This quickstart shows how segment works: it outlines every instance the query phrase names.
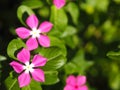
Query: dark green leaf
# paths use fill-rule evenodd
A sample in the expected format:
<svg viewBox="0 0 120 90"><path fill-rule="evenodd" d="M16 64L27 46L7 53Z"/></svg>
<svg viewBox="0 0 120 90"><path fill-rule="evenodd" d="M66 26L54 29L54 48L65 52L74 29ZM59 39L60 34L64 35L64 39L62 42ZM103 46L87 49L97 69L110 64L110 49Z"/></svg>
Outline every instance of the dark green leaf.
<svg viewBox="0 0 120 90"><path fill-rule="evenodd" d="M84 56L84 52L81 48L76 54L75 56L71 61L70 63L69 61L69 63L65 65L65 70L66 74L74 74L72 73L84 74L86 69L92 65L93 65L93 62L89 61L86 61Z"/></svg>
<svg viewBox="0 0 120 90"><path fill-rule="evenodd" d="M8 90L20 90L17 79L15 78L7 77L7 79L5 81L5 85L7 89Z"/></svg>
<svg viewBox="0 0 120 90"><path fill-rule="evenodd" d="M45 71L45 82L42 84L49 85L54 84L58 82L59 82L58 73L57 71Z"/></svg>
<svg viewBox="0 0 120 90"><path fill-rule="evenodd" d="M109 58L117 60L120 60L120 52L116 52L110 51L112 52L108 52L107 55Z"/></svg>

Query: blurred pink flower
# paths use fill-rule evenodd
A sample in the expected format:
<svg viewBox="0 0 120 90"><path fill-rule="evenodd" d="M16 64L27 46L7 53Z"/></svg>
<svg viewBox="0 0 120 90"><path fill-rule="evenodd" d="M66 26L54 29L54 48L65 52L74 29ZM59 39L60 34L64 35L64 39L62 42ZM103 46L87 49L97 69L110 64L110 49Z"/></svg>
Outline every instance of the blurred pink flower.
<svg viewBox="0 0 120 90"><path fill-rule="evenodd" d="M66 1L64 0L53 0L53 4L59 9L63 7L65 5Z"/></svg>
<svg viewBox="0 0 120 90"><path fill-rule="evenodd" d="M88 90L88 87L85 85L86 81L86 77L84 76L78 76L76 77L72 75L70 75L66 80L66 87L65 85L64 90Z"/></svg>
<svg viewBox="0 0 120 90"><path fill-rule="evenodd" d="M29 27L31 29L28 29L24 27L20 27L16 29L16 32L19 37L23 39L25 39L29 37L30 35L31 37L26 41L26 45L28 49L29 50L33 50L37 48L38 46L38 41L40 45L44 47L49 47L50 45L50 41L48 37L45 33L50 31L53 25L53 24L47 21L44 21L44 22L39 25L41 26L38 26L39 22L38 23L38 19L35 15L31 15L27 18L26 23Z"/></svg>
<svg viewBox="0 0 120 90"><path fill-rule="evenodd" d="M17 60L18 58L19 62L21 62L21 63L16 62L17 61L12 61L10 64L17 73L21 73L18 78L19 86L22 87L29 85L31 80L30 73L32 77L32 78L37 81L39 82L43 82L45 81L44 74L43 69L42 71L39 67L38 69L39 66L44 66L46 64L47 60L46 58L42 57L42 56L37 54L37 55L34 56L32 61L30 64L30 54L29 50L25 49L22 49L17 55ZM23 63L24 64L20 64L22 63Z"/></svg>

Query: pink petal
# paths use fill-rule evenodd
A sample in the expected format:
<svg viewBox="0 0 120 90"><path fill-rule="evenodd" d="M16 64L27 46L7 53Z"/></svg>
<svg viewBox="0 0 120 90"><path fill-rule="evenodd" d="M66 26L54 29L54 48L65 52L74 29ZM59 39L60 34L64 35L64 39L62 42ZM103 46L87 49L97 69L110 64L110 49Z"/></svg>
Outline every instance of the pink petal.
<svg viewBox="0 0 120 90"><path fill-rule="evenodd" d="M44 76L44 72L40 69L33 69L35 70L31 73L34 80L41 82L44 82L45 80Z"/></svg>
<svg viewBox="0 0 120 90"><path fill-rule="evenodd" d="M53 3L58 9L62 8L65 4L66 3L65 0L53 0Z"/></svg>
<svg viewBox="0 0 120 90"><path fill-rule="evenodd" d="M46 64L47 60L47 59L40 55L35 55L32 61L32 63L36 66L34 67L43 66Z"/></svg>
<svg viewBox="0 0 120 90"><path fill-rule="evenodd" d="M77 76L77 85L84 85L86 82L86 77L84 76Z"/></svg>
<svg viewBox="0 0 120 90"><path fill-rule="evenodd" d="M23 67L24 66L19 63L15 61L13 61L9 64L12 66L15 72L16 70L17 73L21 73L23 70L22 66Z"/></svg>
<svg viewBox="0 0 120 90"><path fill-rule="evenodd" d="M45 21L40 25L39 30L42 32L49 32L53 26L53 24L47 21Z"/></svg>
<svg viewBox="0 0 120 90"><path fill-rule="evenodd" d="M18 60L24 63L29 62L30 58L30 54L29 50L28 50L24 48L17 54L17 56Z"/></svg>
<svg viewBox="0 0 120 90"><path fill-rule="evenodd" d="M23 87L29 85L31 80L30 75L25 73L21 73L23 74L19 75L18 80L20 88L21 87Z"/></svg>
<svg viewBox="0 0 120 90"><path fill-rule="evenodd" d="M76 80L75 76L71 75L66 79L66 82L67 84L75 86L76 84Z"/></svg>
<svg viewBox="0 0 120 90"><path fill-rule="evenodd" d="M39 36L38 40L41 46L45 47L49 47L50 45L50 38L49 40L48 36L44 35L40 35L40 38Z"/></svg>
<svg viewBox="0 0 120 90"><path fill-rule="evenodd" d="M23 39L24 39L30 36L30 30L27 29L23 27L20 27L16 29L16 32L19 37Z"/></svg>
<svg viewBox="0 0 120 90"><path fill-rule="evenodd" d="M75 90L73 86L69 85L66 85L64 88L64 90Z"/></svg>
<svg viewBox="0 0 120 90"><path fill-rule="evenodd" d="M37 28L38 24L38 18L33 14L34 15L31 15L27 18L26 22L27 24L31 29L36 28Z"/></svg>
<svg viewBox="0 0 120 90"><path fill-rule="evenodd" d="M84 86L79 87L77 90L88 90L88 88L85 84Z"/></svg>
<svg viewBox="0 0 120 90"><path fill-rule="evenodd" d="M37 38L29 38L26 43L27 49L29 50L33 50L37 48L38 47L38 43L36 39Z"/></svg>

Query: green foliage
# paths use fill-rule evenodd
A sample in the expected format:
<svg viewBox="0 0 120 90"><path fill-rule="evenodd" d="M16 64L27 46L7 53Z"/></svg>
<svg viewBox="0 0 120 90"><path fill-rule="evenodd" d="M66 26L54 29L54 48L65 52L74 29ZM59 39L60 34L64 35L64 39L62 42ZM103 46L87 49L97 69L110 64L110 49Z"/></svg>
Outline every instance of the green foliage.
<svg viewBox="0 0 120 90"><path fill-rule="evenodd" d="M55 84L55 83L59 82L58 73L57 71L45 71L45 82L42 84L47 85Z"/></svg>
<svg viewBox="0 0 120 90"><path fill-rule="evenodd" d="M65 30L67 26L68 20L67 16L64 10L62 9L57 9L54 5L53 7L52 5L51 10L50 20L54 25L53 29L55 29L51 31L50 34L51 35L60 36L64 30Z"/></svg>
<svg viewBox="0 0 120 90"><path fill-rule="evenodd" d="M22 5L25 5L33 9L37 8L41 8L43 6L43 2L39 0L24 0L22 3Z"/></svg>
<svg viewBox="0 0 120 90"><path fill-rule="evenodd" d="M112 52L108 52L107 55L109 58L117 60L120 60L120 52L116 52L110 51Z"/></svg>
<svg viewBox="0 0 120 90"><path fill-rule="evenodd" d="M53 4L53 0L28 0L16 1L12 2L12 7L8 8L11 3L6 0L0 0L1 6L4 9L1 9L0 30L1 30L0 35L0 80L1 80L0 85L2 86L1 90L43 90L41 89L48 90L62 90L65 85L65 80L67 76L72 74L75 75L87 75L87 84L90 90L119 90L120 88L120 44L119 46L120 38L120 19L119 21L120 13L120 1L118 0L66 0L66 5L60 9L57 9ZM26 27L26 18L32 14L35 14L39 19L40 17L40 22L45 21L49 21L53 23L53 27L51 31L47 34L50 39L50 47L47 48L39 46L35 51L31 51L31 59L35 54L39 54L47 58L47 62L45 66L39 67L44 71L45 75L45 82L42 83L34 81L31 77L31 83L27 87L19 88L18 82L17 77L18 79L18 74L14 72L12 68L11 69L9 65L10 59L17 60L16 56L21 49L26 48L25 41L27 40L21 40L20 38L14 39L12 38L16 38L15 34L15 28L21 26L19 21ZM16 20L16 16L15 11L17 8L17 16L20 21ZM7 50L7 56L6 53L6 48ZM118 49L116 49L117 47L118 45Z"/></svg>
<svg viewBox="0 0 120 90"><path fill-rule="evenodd" d="M78 22L79 14L80 14L78 6L76 4L72 2L68 3L68 4L65 8L65 9L71 16L74 24L78 24Z"/></svg>
<svg viewBox="0 0 120 90"><path fill-rule="evenodd" d="M23 20L23 16L26 12L29 16L30 15L35 13L28 7L24 5L22 5L18 8L17 12L17 16L20 21L23 25L26 25Z"/></svg>
<svg viewBox="0 0 120 90"><path fill-rule="evenodd" d="M92 65L93 65L93 62L87 61L86 61L84 56L84 52L81 48L77 53L75 57L70 61L72 62L67 63L65 66L65 73L69 75L69 74L73 74L77 73L81 75L81 74L85 74L85 70Z"/></svg>
<svg viewBox="0 0 120 90"><path fill-rule="evenodd" d="M15 55L15 53L17 50L26 46L24 42L20 39L19 38L17 39L13 39L9 44L7 49L7 53L9 56L10 57L16 60L17 59Z"/></svg>
<svg viewBox="0 0 120 90"><path fill-rule="evenodd" d="M17 79L9 76L5 81L5 83L7 90L20 90L20 88L19 88Z"/></svg>

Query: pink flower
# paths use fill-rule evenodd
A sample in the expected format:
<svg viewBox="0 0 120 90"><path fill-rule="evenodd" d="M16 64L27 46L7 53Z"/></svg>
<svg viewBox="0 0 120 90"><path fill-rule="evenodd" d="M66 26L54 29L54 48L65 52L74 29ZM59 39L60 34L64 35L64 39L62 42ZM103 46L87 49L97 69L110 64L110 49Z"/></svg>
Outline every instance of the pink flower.
<svg viewBox="0 0 120 90"><path fill-rule="evenodd" d="M70 75L66 80L66 87L65 85L64 90L88 90L88 87L85 85L84 85L86 82L86 77L84 76L78 76L76 77L72 75Z"/></svg>
<svg viewBox="0 0 120 90"><path fill-rule="evenodd" d="M29 27L31 29L28 29L24 27L20 27L16 29L16 32L19 37L23 39L25 39L29 37L30 35L31 37L27 40L26 45L28 49L29 50L33 50L37 48L38 46L38 41L40 45L44 47L49 47L50 45L50 41L48 37L45 33L50 31L53 25L53 24L47 21L44 21L44 22L39 25L41 26L38 26L39 23L37 17L35 15L31 15L27 18L26 23Z"/></svg>
<svg viewBox="0 0 120 90"><path fill-rule="evenodd" d="M65 0L53 0L53 3L58 9L62 8L65 4L66 3Z"/></svg>
<svg viewBox="0 0 120 90"><path fill-rule="evenodd" d="M19 86L22 87L29 85L29 84L31 80L30 73L32 77L32 78L37 81L39 82L43 82L45 81L44 74L43 69L42 71L39 67L38 69L39 66L44 66L46 63L47 59L43 57L42 56L37 54L37 55L34 56L32 61L30 64L30 54L29 50L25 49L22 49L17 55L17 57L19 61L20 62L22 63L15 62L17 61L12 61L10 64L16 72L20 74L18 78Z"/></svg>

